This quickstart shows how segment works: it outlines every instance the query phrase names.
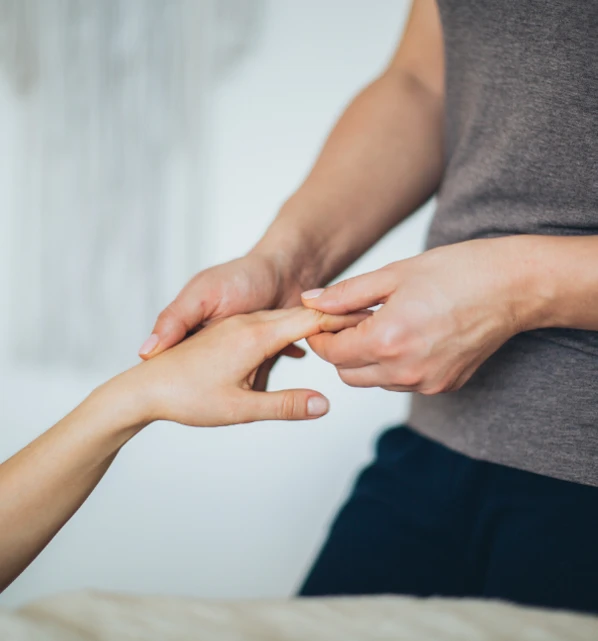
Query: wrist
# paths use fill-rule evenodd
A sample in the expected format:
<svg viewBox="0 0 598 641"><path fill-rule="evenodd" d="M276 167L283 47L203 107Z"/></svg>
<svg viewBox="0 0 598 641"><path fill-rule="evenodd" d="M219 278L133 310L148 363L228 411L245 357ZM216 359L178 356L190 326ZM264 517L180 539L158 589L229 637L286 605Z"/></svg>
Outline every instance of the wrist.
<svg viewBox="0 0 598 641"><path fill-rule="evenodd" d="M509 308L515 323L517 333L557 325L555 317L556 281L551 265L549 244L550 238L539 236L522 236L502 238L508 250L504 252L504 268L508 273Z"/></svg>
<svg viewBox="0 0 598 641"><path fill-rule="evenodd" d="M154 420L152 415L149 394L137 374L137 368L133 368L111 379L94 390L85 402L99 419L104 429L112 435L123 444Z"/></svg>
<svg viewBox="0 0 598 641"><path fill-rule="evenodd" d="M327 253L325 244L317 238L317 234L310 232L297 223L302 219L301 212L305 206L293 197L283 205L277 217L261 239L249 253L249 255L259 256L269 261L274 269L283 289L287 291L296 289L299 294L303 291L324 285L327 278L324 257Z"/></svg>

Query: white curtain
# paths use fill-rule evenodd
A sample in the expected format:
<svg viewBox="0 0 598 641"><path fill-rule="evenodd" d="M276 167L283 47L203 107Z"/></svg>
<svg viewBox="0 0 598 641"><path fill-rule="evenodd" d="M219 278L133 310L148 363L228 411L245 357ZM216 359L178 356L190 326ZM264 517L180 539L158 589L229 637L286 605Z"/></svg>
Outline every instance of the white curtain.
<svg viewBox="0 0 598 641"><path fill-rule="evenodd" d="M255 2L204 0L0 0L0 69L4 77L4 90L15 105L13 121L0 123L0 130L12 126L11 169L11 251L10 344L18 361L86 367L117 363L130 357L148 329L151 318L198 262L206 160L209 149L209 94L213 82L251 46L261 14L261 5Z"/></svg>

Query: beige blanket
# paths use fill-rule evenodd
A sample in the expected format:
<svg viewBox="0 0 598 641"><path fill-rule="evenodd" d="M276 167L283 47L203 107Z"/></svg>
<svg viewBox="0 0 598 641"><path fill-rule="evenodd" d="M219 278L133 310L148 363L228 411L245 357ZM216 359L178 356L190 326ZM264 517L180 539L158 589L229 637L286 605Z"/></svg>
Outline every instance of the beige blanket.
<svg viewBox="0 0 598 641"><path fill-rule="evenodd" d="M519 607L504 603L467 600L419 599L396 597L263 601L209 601L164 597L138 597L90 592L82 592L45 599L15 611L0 611L0 640L5 641L304 641L367 641L371 640L448 641L598 641L598 618Z"/></svg>

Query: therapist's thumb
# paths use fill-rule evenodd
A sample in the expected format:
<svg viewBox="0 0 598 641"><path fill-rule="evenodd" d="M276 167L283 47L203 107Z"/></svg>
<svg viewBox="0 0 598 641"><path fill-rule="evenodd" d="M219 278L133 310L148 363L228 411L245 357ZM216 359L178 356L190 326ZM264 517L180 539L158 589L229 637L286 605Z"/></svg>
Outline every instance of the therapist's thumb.
<svg viewBox="0 0 598 641"><path fill-rule="evenodd" d="M373 272L345 280L324 289L310 290L302 293L302 301L304 306L331 314L345 314L366 309L386 301L393 288L393 284L388 273L381 270Z"/></svg>
<svg viewBox="0 0 598 641"><path fill-rule="evenodd" d="M144 342L139 351L139 356L146 360L179 343L185 338L190 327L193 327L197 319L186 314L184 308L177 299L175 300L160 313L157 319L151 334L148 339Z"/></svg>
<svg viewBox="0 0 598 641"><path fill-rule="evenodd" d="M325 415L329 410L329 401L322 395L312 390L302 389L289 389L275 392L248 392L243 396L241 413L246 422L266 420L283 420L288 421L314 419Z"/></svg>

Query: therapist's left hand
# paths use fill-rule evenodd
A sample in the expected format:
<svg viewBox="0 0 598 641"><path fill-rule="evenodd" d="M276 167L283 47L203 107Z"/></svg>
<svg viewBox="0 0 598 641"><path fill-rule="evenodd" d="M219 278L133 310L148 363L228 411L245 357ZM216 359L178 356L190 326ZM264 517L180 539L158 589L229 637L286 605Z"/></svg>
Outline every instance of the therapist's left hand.
<svg viewBox="0 0 598 641"><path fill-rule="evenodd" d="M325 333L311 337L308 342L320 357L336 366L341 379L348 385L358 387L381 387L388 390L432 394L457 390L467 381L482 363L514 334L531 328L533 313L537 305L529 279L525 256L525 239L516 237L469 241L428 251L416 257L393 263L379 270L338 283L323 290L304 292L302 299L305 306L332 314L343 314L383 304L358 325L335 334Z"/></svg>

